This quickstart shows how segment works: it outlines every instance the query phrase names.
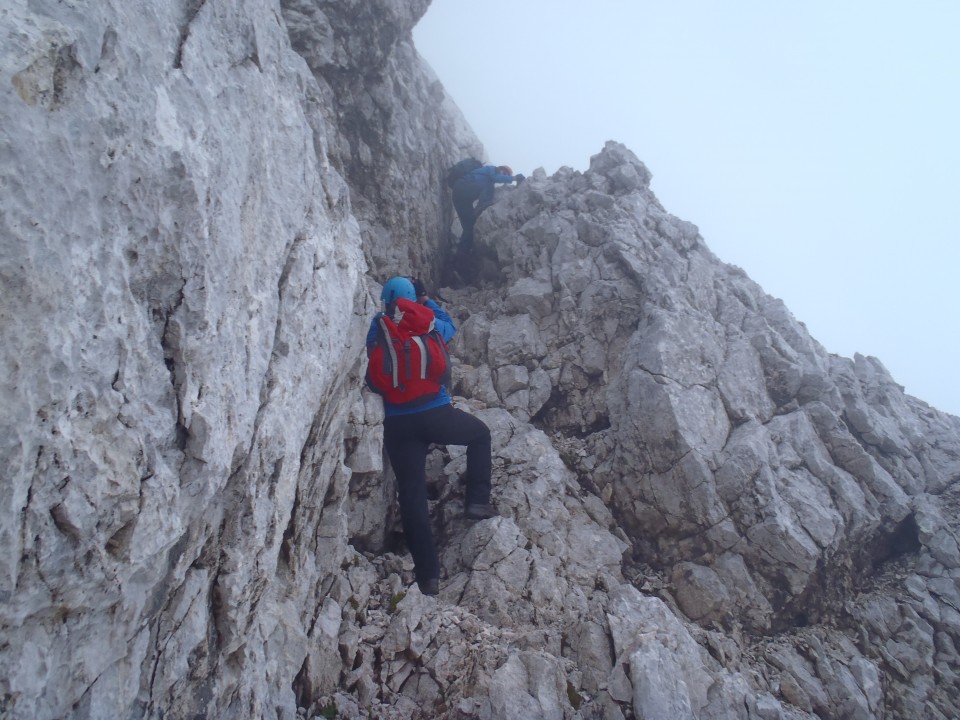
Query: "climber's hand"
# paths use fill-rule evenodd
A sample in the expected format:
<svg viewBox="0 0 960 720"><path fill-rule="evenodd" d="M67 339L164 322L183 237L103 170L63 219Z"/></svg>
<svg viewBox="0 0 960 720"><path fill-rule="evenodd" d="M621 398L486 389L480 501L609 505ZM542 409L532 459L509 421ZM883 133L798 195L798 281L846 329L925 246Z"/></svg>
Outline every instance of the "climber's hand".
<svg viewBox="0 0 960 720"><path fill-rule="evenodd" d="M424 300L428 298L428 294L424 285L419 278L411 278L414 288L415 292L418 302L422 302Z"/></svg>

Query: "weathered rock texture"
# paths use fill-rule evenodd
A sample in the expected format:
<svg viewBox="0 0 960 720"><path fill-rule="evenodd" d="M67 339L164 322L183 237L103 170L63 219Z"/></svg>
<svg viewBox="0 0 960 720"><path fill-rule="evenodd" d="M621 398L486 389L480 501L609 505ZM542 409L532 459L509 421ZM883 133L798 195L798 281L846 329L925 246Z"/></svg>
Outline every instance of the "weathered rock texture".
<svg viewBox="0 0 960 720"><path fill-rule="evenodd" d="M444 572L439 599L419 595L398 534L390 469L383 463L380 401L361 389L362 343L379 281L396 272L447 278L451 214L440 176L452 160L483 149L409 40L427 0L104 2L7 1L0 11L0 326L3 332L0 539L0 716L14 718L554 718L952 718L960 714L960 492L960 421L904 394L876 359L831 357L784 306L710 253L695 226L668 215L649 190L650 173L627 149L610 142L582 174L568 169L503 190L478 225L477 282L440 289L462 329L454 344L456 401L486 420L494 438L497 518L473 524L461 519L463 448L437 448L427 464Z"/></svg>

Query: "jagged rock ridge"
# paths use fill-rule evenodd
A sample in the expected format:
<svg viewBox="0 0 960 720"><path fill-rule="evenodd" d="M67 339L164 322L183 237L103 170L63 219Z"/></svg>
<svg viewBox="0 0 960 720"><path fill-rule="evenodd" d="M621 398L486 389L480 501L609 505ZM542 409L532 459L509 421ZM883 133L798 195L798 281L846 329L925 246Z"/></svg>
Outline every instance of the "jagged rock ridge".
<svg viewBox="0 0 960 720"><path fill-rule="evenodd" d="M391 480L382 463L379 402L360 390L362 340L377 281L397 271L447 278L451 212L438 180L453 158L482 149L408 39L426 2L106 3L82 11L68 3L14 1L4 9L2 133L4 396L1 536L9 549L0 578L0 708L7 717L281 717L337 711L339 717L626 718L952 717L957 711L959 422L904 394L875 359L830 357L778 301L710 254L694 226L668 215L649 190L649 171L625 148L611 142L582 174L568 169L503 192L478 226L488 270L478 287L440 289L461 322L456 390L494 431L497 519L469 525L458 517L464 457L454 448L436 451L429 465L445 574L439 601L411 591L409 567L392 533Z"/></svg>

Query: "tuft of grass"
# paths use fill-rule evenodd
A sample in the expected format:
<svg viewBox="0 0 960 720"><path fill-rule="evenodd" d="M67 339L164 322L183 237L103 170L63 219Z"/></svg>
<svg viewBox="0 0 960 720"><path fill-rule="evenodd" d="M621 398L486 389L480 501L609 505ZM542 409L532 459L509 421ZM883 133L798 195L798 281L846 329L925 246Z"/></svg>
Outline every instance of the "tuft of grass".
<svg viewBox="0 0 960 720"><path fill-rule="evenodd" d="M568 469L576 471L579 463L579 459L576 453L570 450L564 449L559 452L561 460Z"/></svg>
<svg viewBox="0 0 960 720"><path fill-rule="evenodd" d="M405 598L406 594L405 592L399 592L392 596L389 602L389 613L395 613L400 602Z"/></svg>
<svg viewBox="0 0 960 720"><path fill-rule="evenodd" d="M571 682L568 681L567 686L567 692L568 698L574 710L578 710L582 703L583 699Z"/></svg>
<svg viewBox="0 0 960 720"><path fill-rule="evenodd" d="M335 703L331 701L329 704L320 709L319 714L320 716L329 720L334 720L337 716L338 711Z"/></svg>

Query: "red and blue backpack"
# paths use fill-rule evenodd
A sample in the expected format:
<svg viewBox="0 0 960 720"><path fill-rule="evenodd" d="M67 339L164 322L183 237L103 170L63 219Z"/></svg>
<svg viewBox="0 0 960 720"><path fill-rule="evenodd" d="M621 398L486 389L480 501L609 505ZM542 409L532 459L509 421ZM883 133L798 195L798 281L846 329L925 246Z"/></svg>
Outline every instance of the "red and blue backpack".
<svg viewBox="0 0 960 720"><path fill-rule="evenodd" d="M414 407L429 402L438 396L442 387L449 384L451 375L448 350L442 336L434 327L435 318L432 310L424 305L399 297L393 317L382 315L376 319L377 330L375 343L369 353L366 380L368 387L382 396L386 402L396 406Z"/></svg>

